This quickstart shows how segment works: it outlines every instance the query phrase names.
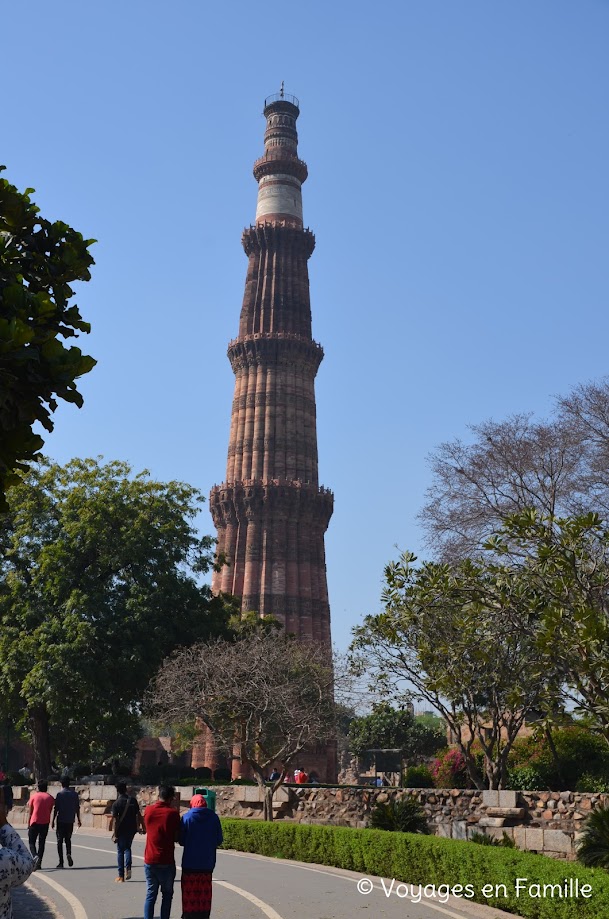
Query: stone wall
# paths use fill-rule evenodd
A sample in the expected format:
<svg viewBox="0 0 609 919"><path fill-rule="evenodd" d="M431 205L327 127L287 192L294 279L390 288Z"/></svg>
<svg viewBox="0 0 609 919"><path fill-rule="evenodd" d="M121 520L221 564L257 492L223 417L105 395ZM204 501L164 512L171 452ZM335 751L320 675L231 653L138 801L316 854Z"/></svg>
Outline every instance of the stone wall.
<svg viewBox="0 0 609 919"><path fill-rule="evenodd" d="M467 840L476 831L501 838L504 832L515 841L518 848L566 859L575 858L575 844L586 818L595 807L609 804L609 795L567 792L533 792L349 787L327 788L311 786L281 786L274 796L275 818L290 822L363 828L368 825L371 812L377 804L405 796L414 797L425 810L430 828L437 836ZM262 819L262 795L257 786L213 786L217 799L217 810L220 816ZM107 828L112 804L116 797L115 785L90 783L76 786L81 800L81 818L84 826ZM10 821L23 826L26 818L26 806L30 791L27 787L14 787L15 802ZM141 807L158 799L157 787L146 786L136 790ZM193 787L178 788L182 810L186 808L193 792ZM55 795L61 786L49 785L49 792Z"/></svg>
<svg viewBox="0 0 609 919"><path fill-rule="evenodd" d="M81 818L83 826L101 829L108 829L112 805L117 797L116 787L112 784L98 783L89 783L70 786L79 793ZM27 803L30 795L36 791L36 787L18 786L13 786L14 804L9 816L10 822L16 826L26 826L28 815ZM158 800L158 787L148 786L135 790L141 807ZM57 783L49 783L48 792L54 797L61 789L61 785ZM188 801L184 795L180 794L181 803L187 807ZM183 789L178 789L179 794Z"/></svg>
<svg viewBox="0 0 609 919"><path fill-rule="evenodd" d="M291 822L360 827L367 827L374 806L402 796L414 797L425 810L431 830L438 836L466 840L476 831L500 838L505 833L516 842L516 847L560 858L574 859L575 844L586 818L595 807L609 804L609 795L566 792L532 792L425 789L355 788L317 788L308 786L301 788L280 788L275 799L275 813L278 818ZM217 808L220 815L253 818L262 817L262 806L258 788L233 786L217 788Z"/></svg>

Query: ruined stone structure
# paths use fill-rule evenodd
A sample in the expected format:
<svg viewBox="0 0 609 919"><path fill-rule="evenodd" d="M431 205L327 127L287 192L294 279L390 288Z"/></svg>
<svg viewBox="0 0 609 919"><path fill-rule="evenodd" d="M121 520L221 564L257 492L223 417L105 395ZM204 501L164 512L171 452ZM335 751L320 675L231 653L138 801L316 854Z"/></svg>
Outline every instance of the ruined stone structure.
<svg viewBox="0 0 609 919"><path fill-rule="evenodd" d="M301 187L307 176L307 166L298 156L296 123L299 113L298 100L282 93L265 101L265 153L254 163L254 175L259 185L255 224L243 232L242 243L249 262L238 337L229 344L228 355L236 379L232 409L226 480L211 490L210 508L218 535L218 549L229 561L214 577L211 589L242 597L242 611L256 610L261 616L272 614L283 622L287 631L304 640L316 640L330 647L330 622L325 563L324 535L333 510L333 494L319 485L314 380L324 352L312 338L307 262L316 244L312 233L303 226Z"/></svg>

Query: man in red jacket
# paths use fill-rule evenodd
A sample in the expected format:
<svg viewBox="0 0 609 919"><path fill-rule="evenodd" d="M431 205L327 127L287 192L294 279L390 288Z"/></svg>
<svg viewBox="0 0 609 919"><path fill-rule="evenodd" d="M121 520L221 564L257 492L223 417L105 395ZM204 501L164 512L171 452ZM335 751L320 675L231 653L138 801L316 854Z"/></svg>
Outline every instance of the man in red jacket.
<svg viewBox="0 0 609 919"><path fill-rule="evenodd" d="M144 821L147 837L144 857L147 888L144 912L144 919L153 919L159 888L162 896L160 918L170 919L173 888L176 871L174 852L174 845L178 838L180 823L179 812L171 806L175 796L175 788L162 785L159 790L159 801L145 808Z"/></svg>
<svg viewBox="0 0 609 919"><path fill-rule="evenodd" d="M29 815L28 826L28 838L30 850L34 859L34 871L42 867L46 838L48 833L51 816L55 803L55 799L47 793L48 785L47 781L39 781L38 786L38 791L31 796L28 802Z"/></svg>

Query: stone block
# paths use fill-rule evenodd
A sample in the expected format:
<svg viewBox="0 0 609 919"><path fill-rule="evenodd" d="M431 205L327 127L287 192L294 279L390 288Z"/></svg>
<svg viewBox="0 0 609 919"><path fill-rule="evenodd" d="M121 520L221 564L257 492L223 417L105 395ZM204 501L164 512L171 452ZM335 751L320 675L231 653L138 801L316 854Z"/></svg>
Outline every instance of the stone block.
<svg viewBox="0 0 609 919"><path fill-rule="evenodd" d="M482 817L480 820L478 825L481 827L504 827L506 818L500 817Z"/></svg>
<svg viewBox="0 0 609 919"><path fill-rule="evenodd" d="M91 797L99 799L109 799L113 801L117 799L118 795L115 785L102 784L104 785L97 784L90 790Z"/></svg>
<svg viewBox="0 0 609 919"><path fill-rule="evenodd" d="M515 808L517 805L517 792L509 790L502 790L498 792L499 796L499 806L503 808Z"/></svg>
<svg viewBox="0 0 609 919"><path fill-rule="evenodd" d="M493 790L484 790L482 793L482 800L483 806L490 807L499 807L499 791Z"/></svg>
<svg viewBox="0 0 609 919"><path fill-rule="evenodd" d="M526 849L526 829L523 827L513 827L513 836L515 844L519 849Z"/></svg>
<svg viewBox="0 0 609 919"><path fill-rule="evenodd" d="M459 820L455 820L452 825L452 838L462 840L467 840L467 825L465 821Z"/></svg>
<svg viewBox="0 0 609 919"><path fill-rule="evenodd" d="M515 819L518 818L523 818L526 816L527 812L525 808L511 807L489 807L487 810L487 816L501 816Z"/></svg>
<svg viewBox="0 0 609 919"><path fill-rule="evenodd" d="M237 794L239 802L259 802L262 800L261 791L258 786L247 786L236 786L238 789Z"/></svg>
<svg viewBox="0 0 609 919"><path fill-rule="evenodd" d="M489 836L498 840L502 840L505 833L510 838L512 838L512 828L497 828L489 827L486 832Z"/></svg>
<svg viewBox="0 0 609 919"><path fill-rule="evenodd" d="M436 831L436 836L443 838L451 838L452 834L452 827L451 823L441 823L437 824Z"/></svg>
<svg viewBox="0 0 609 919"><path fill-rule="evenodd" d="M98 829L102 829L108 831L109 827L109 815L93 815L93 827Z"/></svg>
<svg viewBox="0 0 609 919"><path fill-rule="evenodd" d="M573 846L571 836L560 830L543 830L543 845L544 851L561 852L571 854Z"/></svg>
<svg viewBox="0 0 609 919"><path fill-rule="evenodd" d="M526 850L533 851L542 852L544 847L544 830L540 828L526 828Z"/></svg>

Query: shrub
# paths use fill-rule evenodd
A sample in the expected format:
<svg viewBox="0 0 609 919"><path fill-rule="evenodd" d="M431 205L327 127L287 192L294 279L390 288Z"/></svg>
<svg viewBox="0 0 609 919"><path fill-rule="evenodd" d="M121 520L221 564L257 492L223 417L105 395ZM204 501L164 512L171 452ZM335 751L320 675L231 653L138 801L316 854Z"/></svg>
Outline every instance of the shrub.
<svg viewBox="0 0 609 919"><path fill-rule="evenodd" d="M542 770L534 766L517 766L508 771L508 785L510 789L516 790L531 791L548 789L548 784L547 777Z"/></svg>
<svg viewBox="0 0 609 919"><path fill-rule="evenodd" d="M422 765L420 766L412 766L406 769L402 778L402 786L409 788L430 788L434 787L434 779L430 770L428 767Z"/></svg>
<svg viewBox="0 0 609 919"><path fill-rule="evenodd" d="M203 782L208 781L212 779L212 771L209 767L203 766L192 770L192 773L198 782ZM187 775L191 775L190 771L183 774Z"/></svg>
<svg viewBox="0 0 609 919"><path fill-rule="evenodd" d="M591 813L584 826L583 833L577 851L578 860L588 867L597 867L609 869L609 807L601 807Z"/></svg>
<svg viewBox="0 0 609 919"><path fill-rule="evenodd" d="M609 793L609 777L600 775L595 775L588 773L584 773L577 782L575 789L578 792L588 792L600 794L605 793Z"/></svg>
<svg viewBox="0 0 609 919"><path fill-rule="evenodd" d="M465 760L460 751L454 748L450 748L439 756L434 762L431 770L435 787L440 788L466 788L467 774Z"/></svg>
<svg viewBox="0 0 609 919"><path fill-rule="evenodd" d="M403 797L399 799L393 799L385 803L377 804L370 817L370 826L375 829L387 831L395 831L413 833L428 834L429 830L425 813L418 803L412 797Z"/></svg>
<svg viewBox="0 0 609 919"><path fill-rule="evenodd" d="M222 822L225 848L331 866L379 877L390 878L416 885L472 885L477 902L531 919L603 919L609 915L609 878L605 872L559 861L535 854L428 836L326 826L302 825L225 818ZM527 885L552 884L564 887L565 876L579 881L579 886L591 884L593 898L554 898L529 895L528 888L516 894L516 878L527 878ZM495 885L506 884L507 898L501 890L487 898L480 893L489 880Z"/></svg>
<svg viewBox="0 0 609 919"><path fill-rule="evenodd" d="M486 833L476 831L470 836L469 841L476 844L495 847L508 848L515 848L515 841L504 831L501 839L485 834Z"/></svg>
<svg viewBox="0 0 609 919"><path fill-rule="evenodd" d="M139 777L143 785L158 785L161 780L162 767L154 765L155 766L141 766Z"/></svg>
<svg viewBox="0 0 609 919"><path fill-rule="evenodd" d="M509 765L511 774L518 776L517 770L524 768L534 769L530 777L537 776L537 785L527 785L529 790L549 789L554 790L574 790L586 775L589 784L592 779L606 780L609 775L609 749L605 741L582 724L576 724L566 728L553 731L552 736L560 767L556 763L545 735L538 733L528 737L517 739L511 752ZM513 788L525 788L520 784L512 784Z"/></svg>
<svg viewBox="0 0 609 919"><path fill-rule="evenodd" d="M222 767L216 768L213 772L213 778L217 781L226 781L230 782L231 778L231 770L227 768Z"/></svg>

